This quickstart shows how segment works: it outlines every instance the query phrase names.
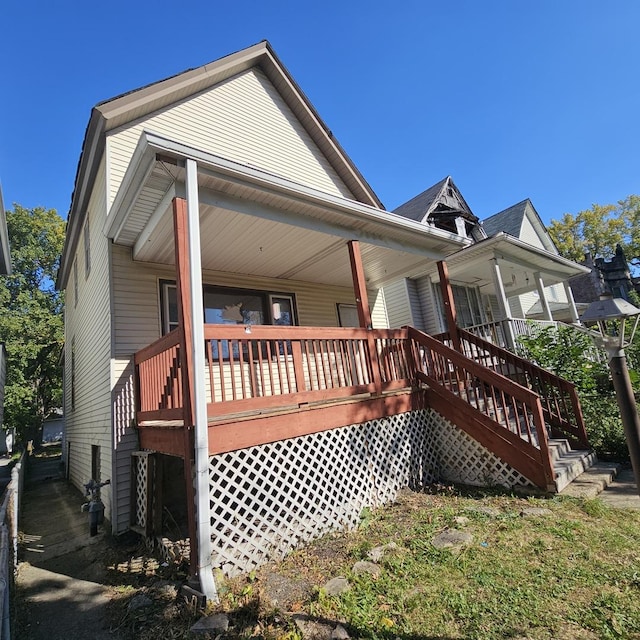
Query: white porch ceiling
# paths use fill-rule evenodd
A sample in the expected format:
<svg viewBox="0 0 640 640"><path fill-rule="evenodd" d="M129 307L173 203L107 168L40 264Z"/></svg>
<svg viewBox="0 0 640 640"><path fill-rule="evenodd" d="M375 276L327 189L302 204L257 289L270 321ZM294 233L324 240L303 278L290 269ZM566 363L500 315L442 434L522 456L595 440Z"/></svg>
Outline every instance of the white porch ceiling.
<svg viewBox="0 0 640 640"><path fill-rule="evenodd" d="M206 162L198 162L198 179L200 206L200 229L203 269L353 287L347 242L352 239L359 240L368 286L375 288L402 277L415 277L427 273L435 263L468 242L452 234L404 220L391 213L344 199L323 201L327 196L246 168L241 171L253 172L252 180L208 167ZM179 158L159 159L140 144L111 210L106 230L116 243L132 247L134 260L164 264L174 264L174 243L171 199L176 195L184 197L184 170Z"/></svg>

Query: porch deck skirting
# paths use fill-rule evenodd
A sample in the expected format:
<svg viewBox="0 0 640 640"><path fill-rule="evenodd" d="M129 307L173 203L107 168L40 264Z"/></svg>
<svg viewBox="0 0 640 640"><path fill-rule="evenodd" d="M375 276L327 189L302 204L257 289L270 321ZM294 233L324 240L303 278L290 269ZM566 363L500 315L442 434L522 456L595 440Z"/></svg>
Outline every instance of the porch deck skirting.
<svg viewBox="0 0 640 640"><path fill-rule="evenodd" d="M530 482L433 410L422 409L366 422L212 456L209 467L213 564L230 577L245 573L271 560L277 560L293 549L328 532L356 527L365 507L378 507L395 499L399 490L405 488L420 490L437 481L455 482L473 485L531 486Z"/></svg>

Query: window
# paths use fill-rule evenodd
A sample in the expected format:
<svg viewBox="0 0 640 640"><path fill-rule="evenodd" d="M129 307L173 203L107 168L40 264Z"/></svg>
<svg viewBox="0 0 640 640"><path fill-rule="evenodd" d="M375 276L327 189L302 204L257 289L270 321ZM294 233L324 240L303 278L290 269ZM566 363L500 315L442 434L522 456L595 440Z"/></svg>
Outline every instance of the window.
<svg viewBox="0 0 640 640"><path fill-rule="evenodd" d="M340 327L360 327L360 323L358 313L357 306L352 304L345 304L339 303L337 306L338 318Z"/></svg>
<svg viewBox="0 0 640 640"><path fill-rule="evenodd" d="M463 328L483 324L484 320L479 295L477 288L451 284L454 302L456 310L458 326ZM444 305L441 290L439 284L434 284L434 290L441 322L441 326L446 327L446 315L444 312Z"/></svg>
<svg viewBox="0 0 640 640"><path fill-rule="evenodd" d="M90 234L89 221L88 216L84 228L84 246L85 268L85 280L89 276L91 268L90 240Z"/></svg>
<svg viewBox="0 0 640 640"><path fill-rule="evenodd" d="M267 325L272 324L288 326L298 325L294 295L274 293L256 290L220 287L209 285L203 285L204 321L208 324L244 324ZM178 309L176 285L169 281L160 281L161 301L161 316L163 333L167 333L178 326Z"/></svg>

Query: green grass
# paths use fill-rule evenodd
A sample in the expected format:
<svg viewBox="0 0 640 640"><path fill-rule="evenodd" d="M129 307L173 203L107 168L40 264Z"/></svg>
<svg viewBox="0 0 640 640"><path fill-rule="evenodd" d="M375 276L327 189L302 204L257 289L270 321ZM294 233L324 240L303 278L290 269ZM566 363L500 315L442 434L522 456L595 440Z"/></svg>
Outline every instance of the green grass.
<svg viewBox="0 0 640 640"><path fill-rule="evenodd" d="M531 638L640 638L640 512L609 509L596 500L523 498L495 493L473 493L446 495L404 494L397 504L369 512L358 531L326 537L269 568L292 580L303 580L316 586L307 599L294 605L300 611L319 618L344 621L352 637L400 639L419 638ZM379 577L352 575L354 562L365 557L371 548L392 542L398 545L381 559L382 572ZM474 541L467 547L456 551L436 549L430 541L447 527L471 532ZM336 597L328 597L321 586L337 574L349 578L351 590ZM551 515L537 516L520 515L527 507L543 507L551 510ZM229 592L237 604L246 583L239 581ZM488 515L472 510L480 506L500 509L497 516ZM260 571L254 579L258 591L266 572ZM266 621L276 614L262 607L261 613ZM233 615L230 599L222 604ZM288 625L282 634L292 634Z"/></svg>

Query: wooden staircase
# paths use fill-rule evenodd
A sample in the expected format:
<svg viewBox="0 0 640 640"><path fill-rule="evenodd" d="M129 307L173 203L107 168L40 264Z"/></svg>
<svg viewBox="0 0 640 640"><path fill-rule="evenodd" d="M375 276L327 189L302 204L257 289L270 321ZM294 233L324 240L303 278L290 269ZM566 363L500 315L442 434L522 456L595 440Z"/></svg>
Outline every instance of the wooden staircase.
<svg viewBox="0 0 640 640"><path fill-rule="evenodd" d="M458 330L454 340L448 333L433 337L409 327L409 332L417 378L425 387L429 405L539 487L550 492L559 492L581 473L595 463L595 456L589 447L577 393L573 384L515 355L463 330Z"/></svg>

